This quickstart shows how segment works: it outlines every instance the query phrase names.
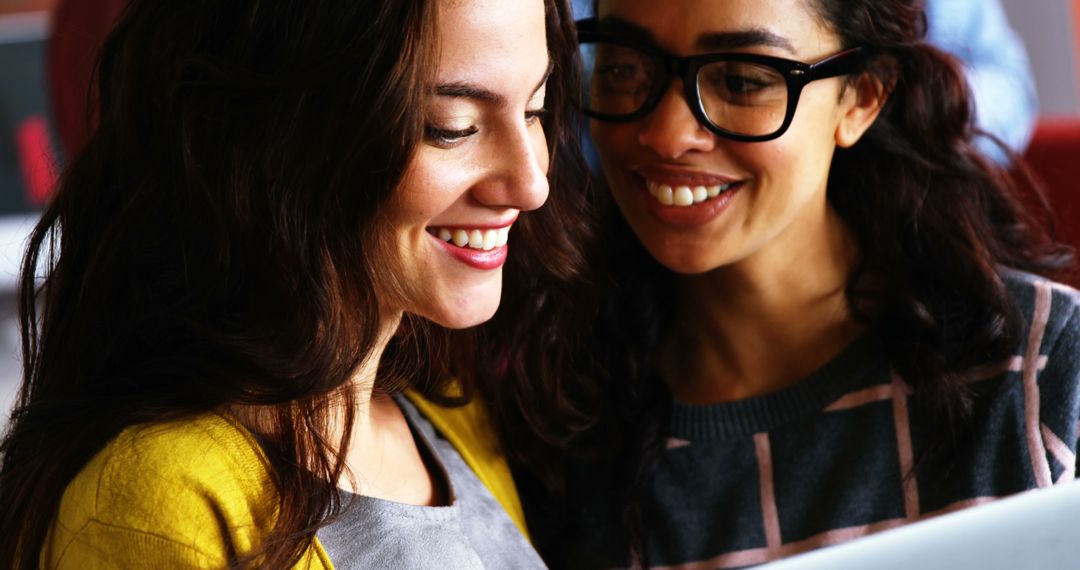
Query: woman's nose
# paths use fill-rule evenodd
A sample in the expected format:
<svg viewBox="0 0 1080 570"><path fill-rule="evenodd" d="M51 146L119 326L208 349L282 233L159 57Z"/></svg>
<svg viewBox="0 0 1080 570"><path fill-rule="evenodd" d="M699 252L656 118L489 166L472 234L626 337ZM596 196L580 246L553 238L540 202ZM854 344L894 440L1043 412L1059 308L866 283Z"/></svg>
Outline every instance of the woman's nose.
<svg viewBox="0 0 1080 570"><path fill-rule="evenodd" d="M542 206L547 198L549 190L547 175L549 160L546 138L540 125L521 125L510 130L506 137L500 137L499 142L492 150L492 173L474 191L476 198L486 205L514 208L523 211L534 210Z"/></svg>
<svg viewBox="0 0 1080 570"><path fill-rule="evenodd" d="M684 95L684 89L681 80L674 80L655 107L642 121L642 127L638 135L638 143L651 149L663 158L673 160L678 158L691 151L709 151L716 147L716 137L701 124L690 107Z"/></svg>

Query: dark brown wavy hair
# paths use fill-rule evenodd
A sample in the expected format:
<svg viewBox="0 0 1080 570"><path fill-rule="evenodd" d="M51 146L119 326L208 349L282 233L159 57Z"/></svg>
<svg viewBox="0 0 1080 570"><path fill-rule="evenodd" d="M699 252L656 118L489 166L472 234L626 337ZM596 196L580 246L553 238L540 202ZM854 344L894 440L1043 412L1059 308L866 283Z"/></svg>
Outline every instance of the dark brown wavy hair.
<svg viewBox="0 0 1080 570"><path fill-rule="evenodd" d="M846 46L868 46L872 55L866 72L889 88L889 97L880 116L856 146L837 150L830 172L827 198L857 237L862 260L848 280L847 297L855 315L870 324L884 340L893 366L931 406L945 442L960 436L971 402L958 372L991 359L1004 357L1018 346L1022 317L1016 313L1000 272L1005 266L1060 280L1075 279L1072 250L1053 240L1053 219L1048 203L1021 159L996 140L1013 164L1009 171L979 152L972 143L979 137L991 137L977 128L972 97L960 62L924 41L927 24L922 1L845 2L838 0L817 0L820 12Z"/></svg>
<svg viewBox="0 0 1080 570"><path fill-rule="evenodd" d="M378 342L380 291L387 291L387 245L379 240L382 212L423 136L427 98L437 65L438 0L236 1L186 0L182 2L132 1L102 47L97 72L101 121L85 148L68 163L55 196L31 236L19 288L25 377L0 452L0 567L34 568L65 488L82 467L126 426L190 417L208 411L248 411L241 415L262 438L274 468L279 497L277 525L255 553L237 553L231 566L285 567L296 561L326 518L341 509L335 484L342 472L349 434L331 435L332 399L340 398L348 417L353 397L343 387ZM482 347L476 335L522 340L495 332L530 322L540 334L552 327L543 316L562 310L558 291L583 277L579 248L581 167L575 134L567 130L573 67L572 23L564 0L545 0L549 48L554 63L544 123L552 158L549 205L515 224L515 252L506 268L506 295L518 304L488 333L451 333L408 317L380 363L376 388L389 393L409 386L436 400L459 403L475 393L470 352ZM446 388L451 374L458 374L464 397Z"/></svg>
<svg viewBox="0 0 1080 570"><path fill-rule="evenodd" d="M927 453L939 458L967 436L972 399L958 373L973 365L1006 356L1020 343L1021 321L1006 290L1000 270L1008 266L1063 281L1076 278L1071 251L1052 240L1052 215L1019 156L1010 153L1014 168L1005 170L977 151L972 140L985 134L976 129L971 95L959 62L925 41L926 19L922 0L806 0L846 47L862 46L868 54L865 72L883 84L889 97L878 119L856 145L835 152L828 183L828 200L852 230L860 246L861 258L849 278L845 294L854 315L881 337L891 364L926 402L928 419L936 425L940 447ZM675 310L674 275L649 256L612 203L602 204L606 250L596 258L607 265L610 275L588 352L576 381L592 384L576 391L592 398L578 402L582 417L594 417L594 426L572 438L571 450L609 449L624 535L637 563L648 563L641 499L663 450L671 395L655 368L654 355ZM558 566L561 539L557 533L537 538L549 561ZM561 513L549 502L531 505L530 516L557 520Z"/></svg>

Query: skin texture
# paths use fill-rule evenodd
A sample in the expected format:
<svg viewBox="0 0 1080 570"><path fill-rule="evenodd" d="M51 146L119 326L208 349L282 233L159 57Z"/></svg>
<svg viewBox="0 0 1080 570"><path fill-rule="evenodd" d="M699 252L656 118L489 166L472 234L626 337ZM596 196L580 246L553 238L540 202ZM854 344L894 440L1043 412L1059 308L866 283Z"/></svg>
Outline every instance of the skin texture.
<svg viewBox="0 0 1080 570"><path fill-rule="evenodd" d="M479 269L461 261L430 231L434 228L494 228L509 225L522 213L539 208L547 198L548 149L538 113L544 106L544 86L548 71L544 6L541 0L506 2L502 0L445 1L440 4L440 58L435 90L454 93L433 95L429 119L429 135L419 148L387 211L391 220L394 278L398 285L385 309L391 323L398 323L403 312L410 312L449 328L464 328L489 320L499 305L502 283L502 267ZM423 460L400 409L390 398L371 398L379 354L394 331L389 328L375 356L356 375L360 403L346 460L359 493L410 504L428 505L446 503L443 487ZM339 486L352 490L351 481L340 481Z"/></svg>
<svg viewBox="0 0 1080 570"><path fill-rule="evenodd" d="M846 308L842 289L858 251L848 231L825 198L830 161L837 146L854 145L874 120L884 100L882 88L868 80L840 77L815 81L804 88L790 129L776 140L753 143L734 142L712 134L696 121L682 94L681 80L673 79L656 109L638 121L620 124L592 121L591 130L599 151L605 175L618 206L647 250L662 264L677 274L681 318L660 351L661 366L677 399L698 403L717 403L769 392L795 382L839 352L858 332ZM607 0L599 3L599 19L618 19L644 30L660 48L677 55L730 51L768 55L812 63L843 50L838 38L819 18L810 2L785 0L691 0L662 4L644 0ZM692 207L712 207L715 213L689 223L673 223L656 214L645 186L646 178L660 183L683 184L700 179L734 181L738 187L721 209L706 203ZM707 35L765 31L773 40L714 48L707 43Z"/></svg>

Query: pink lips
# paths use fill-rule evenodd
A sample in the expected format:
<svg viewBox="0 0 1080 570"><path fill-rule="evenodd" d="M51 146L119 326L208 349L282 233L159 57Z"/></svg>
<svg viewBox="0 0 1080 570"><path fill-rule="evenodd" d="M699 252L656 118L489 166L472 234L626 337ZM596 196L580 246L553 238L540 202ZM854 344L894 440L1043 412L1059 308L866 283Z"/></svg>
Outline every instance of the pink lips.
<svg viewBox="0 0 1080 570"><path fill-rule="evenodd" d="M453 258L471 267L481 270L490 270L499 268L505 263L508 253L507 237L511 226L517 219L517 212L509 218L504 220L484 223L477 220L471 220L460 225L450 222L426 228L428 235L433 239ZM468 234L466 242L451 239L451 234ZM479 238L484 244L483 248L475 242ZM467 241L472 241L474 247L468 247ZM482 237L478 237L477 232L483 233ZM463 244L457 246L455 241Z"/></svg>
<svg viewBox="0 0 1080 570"><path fill-rule="evenodd" d="M738 182L738 178L717 174L709 173L687 168L655 164L639 166L631 169L643 178L672 185L703 186L723 185Z"/></svg>
<svg viewBox="0 0 1080 570"><path fill-rule="evenodd" d="M432 235L431 237L440 245L455 259L471 267L482 270L491 270L499 268L505 263L508 253L508 244L486 251L465 247L459 247L450 242L445 242Z"/></svg>

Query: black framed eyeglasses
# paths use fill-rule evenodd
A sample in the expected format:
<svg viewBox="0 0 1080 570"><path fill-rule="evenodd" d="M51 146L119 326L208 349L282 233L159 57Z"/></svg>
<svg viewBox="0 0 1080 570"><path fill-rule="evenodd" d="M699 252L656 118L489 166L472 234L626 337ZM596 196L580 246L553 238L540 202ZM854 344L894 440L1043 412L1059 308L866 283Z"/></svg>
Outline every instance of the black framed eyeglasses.
<svg viewBox="0 0 1080 570"><path fill-rule="evenodd" d="M712 132L722 137L745 142L768 141L779 137L790 127L802 89L813 81L854 73L864 63L863 48L857 47L845 50L812 64L763 55L739 53L714 53L682 57L615 35L597 31L597 20L591 18L576 22L579 40L579 51L584 69L582 108L585 114L600 121L625 122L637 120L654 110L675 76L682 78L685 98L698 120Z"/></svg>

